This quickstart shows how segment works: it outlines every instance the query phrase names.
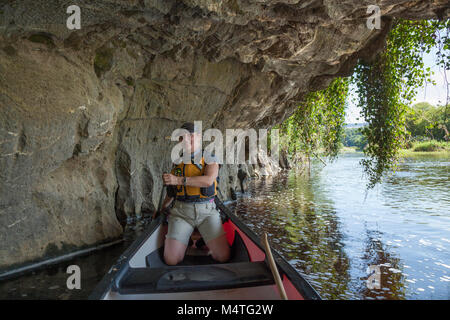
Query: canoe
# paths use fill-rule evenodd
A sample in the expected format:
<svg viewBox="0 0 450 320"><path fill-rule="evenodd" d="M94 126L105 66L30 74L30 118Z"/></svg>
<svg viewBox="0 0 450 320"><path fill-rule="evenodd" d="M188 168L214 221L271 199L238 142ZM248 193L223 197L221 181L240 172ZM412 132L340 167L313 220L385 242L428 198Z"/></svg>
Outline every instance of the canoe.
<svg viewBox="0 0 450 320"><path fill-rule="evenodd" d="M214 261L205 250L188 247L184 260L176 266L169 266L165 264L163 259L164 239L167 228L165 216L160 215L152 221L146 229L119 258L90 295L89 299L118 300L142 299L157 300L273 300L281 299L265 255L262 244L256 234L252 231L216 197L216 206L221 214L224 230L231 249L231 256L228 262L220 263ZM289 300L319 300L320 296L301 274L296 270L281 256L275 250L271 250Z"/></svg>

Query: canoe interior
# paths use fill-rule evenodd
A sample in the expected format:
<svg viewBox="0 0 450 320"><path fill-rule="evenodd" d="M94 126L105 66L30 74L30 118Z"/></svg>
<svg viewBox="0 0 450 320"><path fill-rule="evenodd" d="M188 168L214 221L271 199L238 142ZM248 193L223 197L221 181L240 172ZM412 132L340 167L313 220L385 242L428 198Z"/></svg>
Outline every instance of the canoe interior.
<svg viewBox="0 0 450 320"><path fill-rule="evenodd" d="M218 263L209 256L205 250L189 248L183 261L175 266L169 266L164 263L163 254L163 245L167 228L162 217L154 221L145 236L137 239L103 280L91 297L105 299L206 299L225 299L234 300L259 299L279 299L279 295L270 270L265 260L266 256L258 241L240 221L232 219L229 212L225 212L223 219L223 226L229 244L231 248L231 256L229 261L225 263ZM308 283L285 261L284 268L277 262L279 270L289 300L302 300L306 298L319 298L314 290L310 290ZM312 292L309 297L304 294Z"/></svg>

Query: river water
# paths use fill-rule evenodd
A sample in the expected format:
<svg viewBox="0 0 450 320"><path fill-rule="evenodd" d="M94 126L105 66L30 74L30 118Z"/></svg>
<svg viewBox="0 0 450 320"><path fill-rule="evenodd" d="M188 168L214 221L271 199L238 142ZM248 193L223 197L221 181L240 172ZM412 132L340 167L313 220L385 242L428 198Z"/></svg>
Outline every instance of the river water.
<svg viewBox="0 0 450 320"><path fill-rule="evenodd" d="M450 299L450 158L416 157L405 159L396 172L373 190L366 192L364 179L359 161L363 158L360 153L341 155L337 161L325 165L316 162L307 174L299 174L293 171L274 178L251 181L249 194L236 203L236 214L257 233L267 232L271 243L296 269L301 271L324 299ZM368 288L368 266L376 273L370 277L378 279L380 286Z"/></svg>
<svg viewBox="0 0 450 320"><path fill-rule="evenodd" d="M251 180L249 191L231 205L238 216L258 234L268 232L270 244L305 276L324 299L450 299L450 158L417 157L405 159L396 172L373 190L366 193L364 179L360 165L361 153L341 155L338 160L325 166L320 162L312 164L310 172L300 173L292 170L273 178ZM0 284L0 299L85 299L114 262L132 241L145 227L148 221L129 222L123 243L108 249L14 279ZM67 267L72 264L79 265L82 272L81 290L67 290ZM370 278L379 280L379 288L376 284L369 289L367 283L369 265L375 272Z"/></svg>

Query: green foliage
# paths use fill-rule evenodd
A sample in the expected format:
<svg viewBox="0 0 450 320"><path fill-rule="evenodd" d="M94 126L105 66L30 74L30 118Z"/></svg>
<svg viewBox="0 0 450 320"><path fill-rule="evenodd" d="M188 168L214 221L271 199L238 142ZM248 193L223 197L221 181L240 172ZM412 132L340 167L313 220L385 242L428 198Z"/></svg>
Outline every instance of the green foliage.
<svg viewBox="0 0 450 320"><path fill-rule="evenodd" d="M369 179L368 188L374 187L386 172L394 170L398 161L400 148L404 145L406 134L406 115L409 105L416 94L418 88L428 80L431 74L429 69L424 69L423 52L430 52L433 47L448 47L448 30L446 36L440 36L440 29L449 28L449 21L417 21L397 20L388 36L385 50L369 63L362 60L356 68L353 78L357 88L358 102L365 120L369 125L363 129L363 134L367 138L368 144L364 151L366 157L361 162ZM448 52L439 51L437 63L442 66L448 66Z"/></svg>
<svg viewBox="0 0 450 320"><path fill-rule="evenodd" d="M430 141L417 142L413 144L412 148L414 152L431 152L449 149L450 148L450 144L448 142L432 140L428 140Z"/></svg>
<svg viewBox="0 0 450 320"><path fill-rule="evenodd" d="M359 61L352 79L337 79L325 90L309 94L291 117L279 126L281 146L292 156L297 153L314 154L319 149L323 150L325 155L332 159L337 155L341 142L348 146L353 145L364 150L365 156L361 163L369 180L367 187L372 188L379 182L385 173L395 169L399 158L399 150L406 145L408 134L420 134L409 130L422 130L422 135L429 135L433 138L444 136L448 138L448 117L447 106L430 115L426 105L419 106L412 114L409 107L419 88L427 81L433 83L430 78L432 74L430 68L424 69L423 54L428 53L435 47L439 48L436 62L442 69L450 69L449 51L450 47L449 39L450 21L419 21L395 20L384 50L371 61ZM368 125L361 129L360 133L350 131L343 137L344 110L350 81L356 85L358 97L356 102L362 110L362 115ZM416 116L428 119L423 123L414 123Z"/></svg>
<svg viewBox="0 0 450 320"><path fill-rule="evenodd" d="M113 62L114 50L110 48L102 47L96 50L96 54L94 60L94 69L97 76L100 77L106 72L110 70L112 68Z"/></svg>
<svg viewBox="0 0 450 320"><path fill-rule="evenodd" d="M435 139L440 141L449 139L448 135L449 135L447 128L450 128L450 118L446 115L447 107L443 106L435 107L428 103L419 103L408 108L406 115L406 126L408 130L410 140L418 140Z"/></svg>
<svg viewBox="0 0 450 320"><path fill-rule="evenodd" d="M362 128L346 128L343 133L342 138L341 140L343 145L347 147L356 147L358 151L363 151L367 144L367 140L363 134L361 133Z"/></svg>
<svg viewBox="0 0 450 320"><path fill-rule="evenodd" d="M337 156L341 143L340 143L345 117L345 108L349 85L349 79L339 78L333 81L327 89L308 94L304 101L297 109L293 115L280 125L276 127L280 129L280 145L292 157L299 153L305 154L309 156L314 155L317 149L322 149L325 155L332 159Z"/></svg>

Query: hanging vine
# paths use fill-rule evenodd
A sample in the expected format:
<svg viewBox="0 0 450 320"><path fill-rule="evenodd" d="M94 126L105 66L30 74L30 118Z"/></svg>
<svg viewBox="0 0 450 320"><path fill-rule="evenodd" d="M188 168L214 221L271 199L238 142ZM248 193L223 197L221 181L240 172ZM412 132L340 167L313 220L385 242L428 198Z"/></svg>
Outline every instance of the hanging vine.
<svg viewBox="0 0 450 320"><path fill-rule="evenodd" d="M361 61L356 68L352 79L356 85L358 97L357 103L362 110L362 115L368 124L362 131L368 142L368 146L364 151L366 158L360 161L369 180L368 189L373 188L381 179L385 173L394 170L398 162L398 151L403 145L406 134L405 119L407 108L417 93L417 89L430 81L430 68L424 69L423 52L429 53L433 47L442 48L437 55L437 64L443 68L448 68L449 63L448 44L448 35L449 21L419 21L397 20L389 34L384 51L369 63ZM440 35L445 30L445 36Z"/></svg>
<svg viewBox="0 0 450 320"><path fill-rule="evenodd" d="M373 188L382 178L385 173L394 170L398 162L398 151L404 144L406 133L405 118L408 106L416 95L418 88L431 81L431 68L424 68L423 53L430 53L433 48L438 48L436 63L442 69L446 70L450 69L449 51L450 47L449 37L450 21L412 21L399 19L394 22L393 27L388 36L385 48L372 62L360 61L351 79L338 78L333 81L327 89L309 94L291 117L277 127L280 129L280 144L291 156L300 153L310 156L321 150L323 155L333 160L338 154L345 116L345 106L351 81L357 88L357 105L362 109L361 113L368 125L362 131L369 145L364 151L365 157L361 162L365 173L368 177L368 189ZM448 88L446 105L448 105ZM447 118L447 106L445 112Z"/></svg>
<svg viewBox="0 0 450 320"><path fill-rule="evenodd" d="M278 127L280 130L280 144L291 156L300 153L310 156L318 156L316 152L320 149L322 154L331 159L336 157L340 147L340 143L345 117L346 98L348 93L349 85L349 79L343 78L336 78L327 89L320 91L309 93L302 104L298 107L295 113Z"/></svg>

